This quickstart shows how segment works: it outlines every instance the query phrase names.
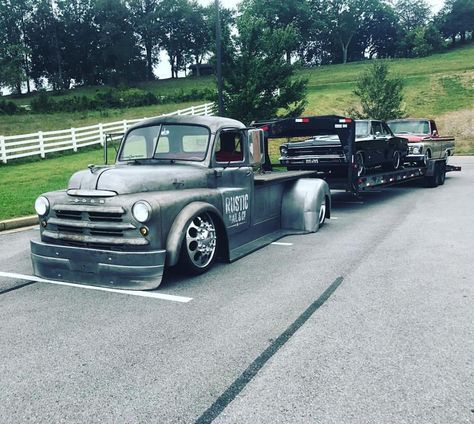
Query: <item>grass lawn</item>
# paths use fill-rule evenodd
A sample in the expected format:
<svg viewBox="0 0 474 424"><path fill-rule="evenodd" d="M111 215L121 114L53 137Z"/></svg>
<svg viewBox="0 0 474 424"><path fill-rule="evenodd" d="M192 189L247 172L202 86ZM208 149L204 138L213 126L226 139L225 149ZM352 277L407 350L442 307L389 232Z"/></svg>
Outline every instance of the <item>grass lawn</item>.
<svg viewBox="0 0 474 424"><path fill-rule="evenodd" d="M456 136L456 154L474 154L474 44L462 48L420 59L390 60L391 72L401 75L405 80L404 96L407 115L415 117L431 117L436 119L441 133ZM0 165L0 220L34 213L33 206L36 197L44 192L65 188L69 178L75 170L83 169L90 163L103 164L103 153L100 148L43 160L32 159ZM82 113L34 114L14 116L0 116L0 134L5 135L60 129L155 115L189 107L203 102L171 104L128 109L114 109ZM344 114L351 107L357 105L357 97L352 93L358 75L368 66L367 61L342 65L323 66L319 68L301 71L300 75L308 78L308 98L307 115L328 114ZM158 81L140 84L139 87L162 95L180 90L187 91L193 88L202 88L214 86L213 77ZM98 88L93 87L73 90L61 96L96 94ZM274 162L278 157L278 141L273 141L269 148ZM22 105L28 103L32 98L26 96L14 100Z"/></svg>

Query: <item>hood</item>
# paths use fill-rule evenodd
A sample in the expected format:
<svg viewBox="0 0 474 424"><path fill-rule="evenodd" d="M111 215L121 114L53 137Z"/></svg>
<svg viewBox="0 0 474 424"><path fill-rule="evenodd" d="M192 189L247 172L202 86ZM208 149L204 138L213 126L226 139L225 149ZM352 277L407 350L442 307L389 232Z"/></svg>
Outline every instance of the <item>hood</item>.
<svg viewBox="0 0 474 424"><path fill-rule="evenodd" d="M91 170L79 171L72 176L68 185L68 189L89 190L104 190L113 191L119 194L127 194L151 191L160 191L195 188L205 188L209 187L209 179L213 174L212 170L200 166L186 165L119 165L112 167L98 168Z"/></svg>
<svg viewBox="0 0 474 424"><path fill-rule="evenodd" d="M409 134L404 133L400 134L394 134L398 137L401 137L406 139L409 142L420 142L427 138L429 138L430 137L425 134Z"/></svg>
<svg viewBox="0 0 474 424"><path fill-rule="evenodd" d="M316 147L321 146L319 147L334 146L340 146L341 144L338 136L318 136L311 139L299 142L295 142L287 143L288 148L299 148Z"/></svg>

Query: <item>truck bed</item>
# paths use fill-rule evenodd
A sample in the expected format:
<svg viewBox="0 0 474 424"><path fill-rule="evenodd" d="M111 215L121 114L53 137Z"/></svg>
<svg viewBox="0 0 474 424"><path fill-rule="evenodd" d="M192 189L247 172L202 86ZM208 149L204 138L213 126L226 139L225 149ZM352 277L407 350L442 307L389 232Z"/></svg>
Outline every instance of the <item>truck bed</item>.
<svg viewBox="0 0 474 424"><path fill-rule="evenodd" d="M273 172L268 172L261 174L255 174L254 179L254 184L259 185L274 182L278 181L278 182L300 178L312 178L317 177L317 171L271 171Z"/></svg>

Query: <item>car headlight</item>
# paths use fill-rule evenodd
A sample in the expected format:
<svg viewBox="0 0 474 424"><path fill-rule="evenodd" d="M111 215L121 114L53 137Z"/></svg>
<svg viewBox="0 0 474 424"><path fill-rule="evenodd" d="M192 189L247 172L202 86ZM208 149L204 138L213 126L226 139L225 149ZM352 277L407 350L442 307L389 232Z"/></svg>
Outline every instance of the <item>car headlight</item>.
<svg viewBox="0 0 474 424"><path fill-rule="evenodd" d="M49 211L50 206L49 202L47 198L43 196L39 196L36 200L34 205L36 213L40 216L42 216L46 215Z"/></svg>
<svg viewBox="0 0 474 424"><path fill-rule="evenodd" d="M149 220L152 210L151 206L147 202L143 201L138 201L133 205L132 210L132 214L135 219L140 223L144 223Z"/></svg>
<svg viewBox="0 0 474 424"><path fill-rule="evenodd" d="M281 155L286 156L288 152L288 150L286 146L280 146L280 151Z"/></svg>
<svg viewBox="0 0 474 424"><path fill-rule="evenodd" d="M413 154L420 154L421 152L421 151L420 147L413 147Z"/></svg>

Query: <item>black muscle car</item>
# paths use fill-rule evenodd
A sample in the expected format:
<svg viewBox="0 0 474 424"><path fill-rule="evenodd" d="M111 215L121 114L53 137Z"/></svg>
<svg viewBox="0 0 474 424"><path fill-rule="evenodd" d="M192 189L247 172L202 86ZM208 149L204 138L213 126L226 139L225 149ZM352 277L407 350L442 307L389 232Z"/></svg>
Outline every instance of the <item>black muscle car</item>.
<svg viewBox="0 0 474 424"><path fill-rule="evenodd" d="M357 164L357 172L359 176L364 175L367 169L382 166L383 168L395 170L401 168L408 153L407 139L395 136L385 122L376 120L356 120L355 151L355 160ZM280 163L290 169L311 169L330 172L340 170L347 166L348 162L342 145L337 135L330 135L326 136L316 136L303 141L289 142L280 145Z"/></svg>

